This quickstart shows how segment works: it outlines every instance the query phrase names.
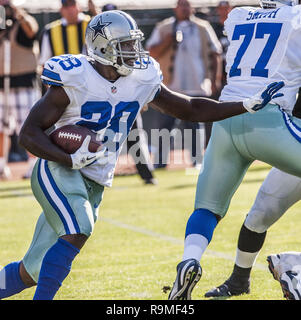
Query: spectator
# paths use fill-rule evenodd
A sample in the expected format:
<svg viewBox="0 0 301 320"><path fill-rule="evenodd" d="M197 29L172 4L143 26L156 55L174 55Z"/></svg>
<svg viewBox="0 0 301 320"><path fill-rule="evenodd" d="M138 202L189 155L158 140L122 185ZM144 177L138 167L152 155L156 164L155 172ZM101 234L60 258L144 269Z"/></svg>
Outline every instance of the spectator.
<svg viewBox="0 0 301 320"><path fill-rule="evenodd" d="M229 13L232 9L228 1L220 1L216 9L217 14L218 18L217 22L212 24L213 27L220 42L222 46L223 52L223 69L222 78L221 89L223 88L226 83L226 81L227 75L225 71L226 61L226 57L227 49L229 45L229 42L227 37L224 33L224 23L227 18Z"/></svg>
<svg viewBox="0 0 301 320"><path fill-rule="evenodd" d="M225 70L226 64L226 54L229 43L228 38L224 35L223 30L224 32L224 22L227 18L228 14L232 9L228 1L220 1L216 9L217 14L218 18L218 22L212 23L212 26L221 44L223 53L222 56L222 68L221 83L220 90L217 91L213 97L213 98L218 99L220 95L221 91L225 85L227 81L227 75ZM211 136L212 123L207 123L205 124L206 132L206 140L205 145L207 146L209 142L210 134Z"/></svg>
<svg viewBox="0 0 301 320"><path fill-rule="evenodd" d="M79 54L85 51L84 47L85 31L91 18L89 15L85 15L81 10L76 0L61 0L62 5L60 10L61 18L45 26L43 31L40 45L41 49L39 62L42 66L50 57L65 54ZM94 14L97 12L91 0L89 2L90 13Z"/></svg>
<svg viewBox="0 0 301 320"><path fill-rule="evenodd" d="M102 8L102 12L108 11L111 10L117 10L117 6L115 4L107 3L109 4L105 4Z"/></svg>
<svg viewBox="0 0 301 320"><path fill-rule="evenodd" d="M141 178L145 184L156 185L157 181L154 176L154 167L150 155L148 148L148 144L146 139L144 135L143 124L143 120L140 112L139 113L130 133L127 142L127 146L129 154L133 157L137 171ZM135 135L135 130L138 132Z"/></svg>
<svg viewBox="0 0 301 320"><path fill-rule="evenodd" d="M164 82L170 89L192 96L215 96L220 89L221 73L221 57L222 49L213 29L207 21L197 18L194 14L194 10L188 0L178 0L177 4L174 10L175 16L168 18L157 24L146 44L147 49L149 49L151 56L158 60L161 66L163 74ZM191 144L191 156L194 164L196 164L196 134L199 124L185 121L184 126L192 130L192 137L194 138ZM160 128L166 128L171 130L174 125L176 119L168 116L159 116ZM158 167L166 167L166 159L159 159L160 162ZM159 152L163 152L159 146Z"/></svg>
<svg viewBox="0 0 301 320"><path fill-rule="evenodd" d="M4 179L10 177L10 172L7 163L9 148L8 136L14 133L18 135L22 125L28 114L31 107L39 98L39 91L36 82L36 77L37 59L34 48L34 43L36 35L38 31L38 25L35 19L24 11L15 7L9 0L0 0L0 5L5 6L6 18L6 29L0 31L0 179ZM30 160L30 166L32 165Z"/></svg>

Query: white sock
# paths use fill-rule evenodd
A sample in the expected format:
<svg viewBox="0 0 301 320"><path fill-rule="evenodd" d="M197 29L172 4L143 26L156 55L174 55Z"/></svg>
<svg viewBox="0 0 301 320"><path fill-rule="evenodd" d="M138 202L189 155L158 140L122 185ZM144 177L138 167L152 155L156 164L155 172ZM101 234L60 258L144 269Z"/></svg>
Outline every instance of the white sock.
<svg viewBox="0 0 301 320"><path fill-rule="evenodd" d="M184 242L184 251L182 259L182 261L193 258L197 260L198 261L200 261L202 256L208 245L208 240L203 236L199 234L191 234L186 237L186 238Z"/></svg>
<svg viewBox="0 0 301 320"><path fill-rule="evenodd" d="M242 251L237 248L236 255L235 264L242 268L250 268L254 265L259 252L251 253Z"/></svg>

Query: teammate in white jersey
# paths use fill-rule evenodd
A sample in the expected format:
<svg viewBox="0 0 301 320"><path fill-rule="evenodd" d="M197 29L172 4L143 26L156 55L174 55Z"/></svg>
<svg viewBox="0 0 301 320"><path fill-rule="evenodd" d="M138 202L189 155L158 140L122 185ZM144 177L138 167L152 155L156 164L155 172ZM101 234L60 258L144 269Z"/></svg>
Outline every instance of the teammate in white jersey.
<svg viewBox="0 0 301 320"><path fill-rule="evenodd" d="M190 299L192 290L201 277L202 272L199 262L211 239L217 223L225 216L232 197L251 163L256 159L266 162L274 166L262 187L242 229L235 269L235 276L221 286L207 293L206 296L227 296L249 291L249 266L262 246L267 228L273 223L292 205L300 199L300 183L301 171L299 158L301 154L301 120L291 116L301 82L301 42L299 41L301 29L301 9L297 1L277 0L261 1L262 8L242 7L231 10L225 23L225 32L230 43L226 57L227 85L223 88L220 101L240 100L248 97L272 80L284 80L287 85L284 87L285 96L274 100L279 106L278 110L269 106L251 118L243 115L231 118L214 124L211 140L205 155L203 170L200 174L196 194L195 209L187 223L182 261L177 265L177 277L168 299ZM280 177L288 181L281 186L274 183ZM251 232L261 233L250 243Z"/></svg>
<svg viewBox="0 0 301 320"><path fill-rule="evenodd" d="M143 106L151 101L156 108L180 118L199 122L219 120L248 111L252 113L264 107L271 99L283 95L276 92L283 87L283 82L271 84L263 92L241 102L232 102L220 103L209 99L192 98L170 91L161 83L162 79L159 65L142 48L143 35L133 18L121 11L106 11L94 17L89 23L86 34L88 56L80 55L65 55L52 58L45 63L42 80L50 86L43 98L35 105L24 124L20 136L20 143L39 158L33 172L31 181L33 193L44 211L38 220L31 245L22 261L10 263L0 271L0 299L11 296L31 286L37 285L34 300L52 300L71 269L72 262L92 233L98 214L98 208L101 201L104 187L111 186L118 154L138 113ZM97 133L103 144L102 150L94 154L88 151L89 138L86 138L81 147L73 154L69 155L51 142L46 132L49 128L62 126L68 124L77 124L88 128Z"/></svg>
<svg viewBox="0 0 301 320"><path fill-rule="evenodd" d="M283 214L297 202L301 199L301 178L286 173L275 168L272 168L265 179L259 190L254 203L245 220L241 228L238 240L235 262L233 270L229 278L222 284L206 292L205 297L227 297L235 295L239 295L250 292L250 275L258 255L264 243L268 229L277 221L281 218ZM288 299L301 300L301 281L300 276L301 254L282 253L277 255L272 255L268 257L269 267L275 279L280 282L284 295ZM301 104L301 89L299 89L299 95L293 113L296 117L300 118ZM286 267L280 271L279 267L285 263ZM293 286L295 282L298 286Z"/></svg>

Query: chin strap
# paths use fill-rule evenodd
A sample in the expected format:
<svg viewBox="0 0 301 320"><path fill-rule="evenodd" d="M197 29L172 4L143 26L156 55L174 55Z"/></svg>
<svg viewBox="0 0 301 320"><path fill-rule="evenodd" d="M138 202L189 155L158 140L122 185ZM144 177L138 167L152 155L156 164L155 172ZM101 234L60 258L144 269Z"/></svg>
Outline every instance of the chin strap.
<svg viewBox="0 0 301 320"><path fill-rule="evenodd" d="M116 63L112 66L115 67L117 72L122 76L127 76L131 73L132 73L133 70L124 66L125 65L121 65L121 66Z"/></svg>
<svg viewBox="0 0 301 320"><path fill-rule="evenodd" d="M88 55L96 61L104 65L109 65L113 66L120 75L125 76L129 75L133 70L132 69L125 67L127 66L117 64L117 62L111 62L96 55L91 52L88 52Z"/></svg>

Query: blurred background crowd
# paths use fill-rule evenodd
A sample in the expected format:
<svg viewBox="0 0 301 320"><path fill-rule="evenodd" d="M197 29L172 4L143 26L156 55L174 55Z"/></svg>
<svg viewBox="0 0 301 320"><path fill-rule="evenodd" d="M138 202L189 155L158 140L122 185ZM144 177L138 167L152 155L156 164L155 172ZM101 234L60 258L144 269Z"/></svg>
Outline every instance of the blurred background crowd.
<svg viewBox="0 0 301 320"><path fill-rule="evenodd" d="M234 6L247 5L258 5L256 0L227 1L209 0L190 1L186 0L154 0L146 1L116 0L111 3L95 0L45 0L41 1L31 0L0 0L0 63L0 179L9 179L12 175L9 164L13 162L26 162L27 167L23 178L30 177L35 158L20 147L17 142L19 131L31 107L46 91L39 78L44 64L51 56L65 54L76 54L85 53L85 44L84 40L85 30L92 16L104 11L118 9L125 11L134 17L145 36L144 46L160 64L164 78L163 82L171 89L192 96L202 96L217 99L226 81L225 66L225 57L228 43L223 31L223 25L228 14ZM201 167L204 152L210 138L211 124L193 123L185 122L162 114L146 106L133 126L138 132L133 139L129 138L126 149L123 153L131 153L131 146L135 143L139 142L138 154L141 161L135 162L136 170L146 184L156 184L154 171L158 168L167 168L170 163L170 150L186 148L190 159L183 166ZM164 137L160 133L163 128L168 130L170 140L168 144L163 143ZM187 141L176 144L178 133L182 141L185 136ZM156 132L158 135L155 140L151 132ZM180 133L188 132L187 136Z"/></svg>

